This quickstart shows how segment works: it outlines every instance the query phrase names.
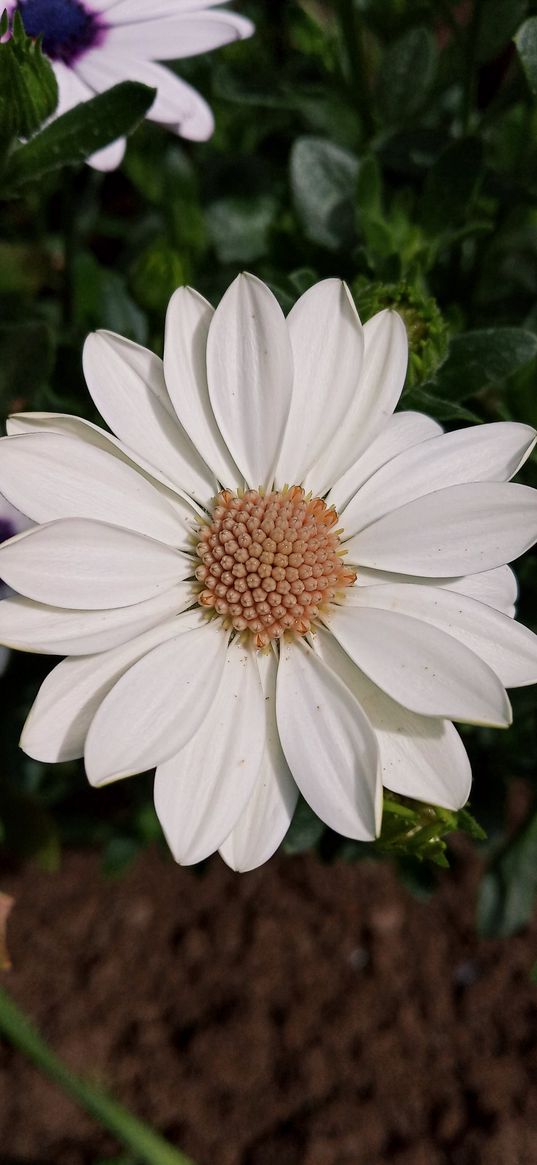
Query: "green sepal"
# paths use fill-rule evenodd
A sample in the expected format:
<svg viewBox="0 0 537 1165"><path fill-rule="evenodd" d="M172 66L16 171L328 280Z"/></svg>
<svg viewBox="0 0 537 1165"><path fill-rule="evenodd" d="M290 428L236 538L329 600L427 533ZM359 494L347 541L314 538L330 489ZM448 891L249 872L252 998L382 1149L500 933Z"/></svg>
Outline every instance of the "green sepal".
<svg viewBox="0 0 537 1165"><path fill-rule="evenodd" d="M464 832L476 840L483 840L486 836L483 830L467 809L454 811L401 798L393 794L386 794L384 800L382 827L380 837L373 844L373 849L381 854L427 861L443 868L449 867L447 855L447 837L454 832Z"/></svg>
<svg viewBox="0 0 537 1165"><path fill-rule="evenodd" d="M41 38L33 39L26 35L20 12L16 11L13 18L10 39L0 42L0 135L4 141L20 137L31 137L55 111L58 101L58 87L54 72L49 61L42 51ZM6 11L0 21L0 36L5 37L9 30L9 23Z"/></svg>

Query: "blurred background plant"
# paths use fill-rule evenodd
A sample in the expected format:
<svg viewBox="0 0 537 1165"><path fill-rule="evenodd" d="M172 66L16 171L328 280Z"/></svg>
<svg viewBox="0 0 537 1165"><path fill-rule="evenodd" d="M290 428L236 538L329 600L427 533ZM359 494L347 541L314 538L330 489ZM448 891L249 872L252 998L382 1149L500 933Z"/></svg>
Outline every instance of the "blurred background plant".
<svg viewBox="0 0 537 1165"><path fill-rule="evenodd" d="M246 0L236 7L256 21L257 36L215 54L181 61L181 74L207 97L217 117L213 140L192 146L141 120L153 93L129 82L41 128L55 108L54 82L38 44L27 40L20 25L13 40L0 46L0 144L3 208L0 249L0 407L2 417L20 410L72 412L96 420L81 372L81 344L90 328L110 328L161 352L164 311L174 287L188 281L215 303L238 271L246 266L270 284L285 311L315 280L336 274L349 282L364 320L384 306L396 306L407 326L412 354L402 407L419 408L448 426L511 418L537 426L537 3L525 0L274 0ZM349 842L327 831L301 803L284 847L291 854L314 848L323 861L379 856L396 862L402 878L419 895L433 892L437 868L449 863L448 833L462 828L484 849L489 864L481 886L477 923L484 935L510 935L527 922L537 890L537 718L534 691L514 692L514 727L506 734L464 728L475 776L471 813L451 814L391 797L386 803L382 838L372 847ZM14 653L2 684L3 723L0 744L0 842L7 857L38 860L45 869L57 869L63 845L98 845L108 874L118 875L150 843L162 844L148 776L94 793L77 764L49 767L30 760L17 749L25 715L51 661ZM134 129L121 170L104 176L79 162L113 138ZM522 621L537 625L537 575L530 555L519 566ZM524 480L537 486L535 465L524 469Z"/></svg>

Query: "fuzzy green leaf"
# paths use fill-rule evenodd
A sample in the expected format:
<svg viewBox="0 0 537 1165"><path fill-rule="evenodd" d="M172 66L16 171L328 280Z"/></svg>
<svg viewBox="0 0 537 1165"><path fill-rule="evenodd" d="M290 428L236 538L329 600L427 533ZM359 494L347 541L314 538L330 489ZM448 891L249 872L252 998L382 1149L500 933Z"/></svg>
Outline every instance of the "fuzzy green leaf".
<svg viewBox="0 0 537 1165"><path fill-rule="evenodd" d="M479 932L486 937L509 937L523 928L531 918L537 894L537 812L526 825L497 857L482 880L478 899L477 922Z"/></svg>
<svg viewBox="0 0 537 1165"><path fill-rule="evenodd" d="M508 327L482 329L463 333L452 339L447 358L438 370L434 379L423 386L428 392L450 401L465 401L490 385L501 384L518 370L526 365L537 356L537 336L532 332L523 329Z"/></svg>
<svg viewBox="0 0 537 1165"><path fill-rule="evenodd" d="M354 207L359 166L358 160L353 154L328 140L314 137L302 137L295 142L291 156L291 182L296 212L307 238L313 242L332 250L348 246L354 238Z"/></svg>
<svg viewBox="0 0 537 1165"><path fill-rule="evenodd" d="M531 16L521 26L514 38L515 44L531 91L537 98L537 16Z"/></svg>
<svg viewBox="0 0 537 1165"><path fill-rule="evenodd" d="M11 157L5 178L7 187L12 189L65 166L81 164L92 154L119 138L132 132L144 117L154 100L155 90L135 82L124 82L88 101L77 106L57 119L29 142L18 149Z"/></svg>
<svg viewBox="0 0 537 1165"><path fill-rule="evenodd" d="M399 124L413 117L424 105L435 78L437 66L437 51L435 39L431 31L425 27L420 26L411 30L389 45L383 59L378 79L377 96L380 109L384 119L388 124Z"/></svg>

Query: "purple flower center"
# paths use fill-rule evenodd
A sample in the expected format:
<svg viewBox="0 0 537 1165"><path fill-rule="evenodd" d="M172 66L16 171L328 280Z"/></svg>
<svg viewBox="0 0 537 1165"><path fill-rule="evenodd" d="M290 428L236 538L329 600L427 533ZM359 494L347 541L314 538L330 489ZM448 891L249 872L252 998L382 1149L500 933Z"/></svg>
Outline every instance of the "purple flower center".
<svg viewBox="0 0 537 1165"><path fill-rule="evenodd" d="M0 518L0 543L3 542L12 537L19 532L11 520L4 518Z"/></svg>
<svg viewBox="0 0 537 1165"><path fill-rule="evenodd" d="M58 60L70 65L85 52L99 44L105 27L97 13L90 10L79 0L19 0L18 7L27 34L32 37L43 36L43 49L51 60Z"/></svg>

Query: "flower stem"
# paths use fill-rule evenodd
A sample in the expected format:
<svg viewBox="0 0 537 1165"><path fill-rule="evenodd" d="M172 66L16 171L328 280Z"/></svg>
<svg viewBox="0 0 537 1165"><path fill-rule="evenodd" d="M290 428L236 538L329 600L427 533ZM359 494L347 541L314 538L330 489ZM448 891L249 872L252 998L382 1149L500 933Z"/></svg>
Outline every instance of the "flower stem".
<svg viewBox="0 0 537 1165"><path fill-rule="evenodd" d="M92 1084L72 1073L68 1068L48 1047L31 1023L5 991L0 988L0 1031L15 1047L26 1055L71 1097L134 1154L135 1158L146 1165L193 1165L192 1161L173 1147L150 1128Z"/></svg>
<svg viewBox="0 0 537 1165"><path fill-rule="evenodd" d="M63 174L62 195L63 258L64 262L62 300L64 325L68 330L73 322L74 272L74 263L76 248L76 238L74 184L74 177L68 166Z"/></svg>
<svg viewBox="0 0 537 1165"><path fill-rule="evenodd" d="M466 66L466 72L464 85L462 111L462 127L465 134L469 132L472 110L475 102L477 73L477 52L482 10L482 0L474 0L473 12L467 31Z"/></svg>
<svg viewBox="0 0 537 1165"><path fill-rule="evenodd" d="M362 33L353 0L336 0L336 6L337 10L344 67L354 100L358 110L366 136L370 137L374 134L375 126L372 105L372 99L367 80L367 72Z"/></svg>

